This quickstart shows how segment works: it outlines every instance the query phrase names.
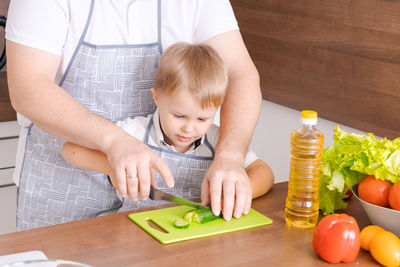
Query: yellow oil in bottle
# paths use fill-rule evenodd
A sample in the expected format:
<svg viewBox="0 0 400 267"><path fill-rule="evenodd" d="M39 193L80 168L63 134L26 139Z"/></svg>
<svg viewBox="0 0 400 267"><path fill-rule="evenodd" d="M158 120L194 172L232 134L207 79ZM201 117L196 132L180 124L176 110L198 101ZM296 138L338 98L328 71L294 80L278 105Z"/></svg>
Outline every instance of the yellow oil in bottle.
<svg viewBox="0 0 400 267"><path fill-rule="evenodd" d="M318 196L321 158L323 150L324 135L315 128L317 118L317 112L308 110L301 113L301 118L302 126L291 133L290 144L291 155L289 176L288 195L286 199L285 218L287 226L298 228L312 228L317 224L319 212L319 201Z"/></svg>

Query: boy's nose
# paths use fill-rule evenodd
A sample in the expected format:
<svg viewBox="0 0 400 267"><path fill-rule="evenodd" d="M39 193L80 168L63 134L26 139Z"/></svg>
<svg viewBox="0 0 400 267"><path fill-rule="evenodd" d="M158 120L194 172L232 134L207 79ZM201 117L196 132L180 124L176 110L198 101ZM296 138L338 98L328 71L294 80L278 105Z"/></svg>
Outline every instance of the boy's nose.
<svg viewBox="0 0 400 267"><path fill-rule="evenodd" d="M183 131L189 133L193 131L193 124L190 122L186 123L183 127Z"/></svg>

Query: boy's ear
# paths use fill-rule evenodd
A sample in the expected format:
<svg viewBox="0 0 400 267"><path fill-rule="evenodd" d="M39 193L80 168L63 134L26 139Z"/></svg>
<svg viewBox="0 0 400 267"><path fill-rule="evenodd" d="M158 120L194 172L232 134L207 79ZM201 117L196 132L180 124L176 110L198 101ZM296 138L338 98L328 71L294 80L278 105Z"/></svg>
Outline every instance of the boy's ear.
<svg viewBox="0 0 400 267"><path fill-rule="evenodd" d="M151 88L151 92L155 103L158 107L158 102L157 93L155 89L153 88Z"/></svg>

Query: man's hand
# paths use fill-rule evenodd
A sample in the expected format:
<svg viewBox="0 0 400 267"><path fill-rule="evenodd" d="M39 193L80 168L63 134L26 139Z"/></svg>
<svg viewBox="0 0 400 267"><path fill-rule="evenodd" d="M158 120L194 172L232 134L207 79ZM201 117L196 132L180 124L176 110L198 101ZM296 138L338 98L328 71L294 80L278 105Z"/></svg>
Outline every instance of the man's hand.
<svg viewBox="0 0 400 267"><path fill-rule="evenodd" d="M203 205L207 205L211 203L212 210L215 215L219 215L222 209L224 219L228 221L232 218L232 214L236 218L240 218L244 214L248 214L251 206L252 198L252 191L250 182L245 170L242 162L226 157L219 157L215 157L215 158L204 178L202 185L201 199Z"/></svg>
<svg viewBox="0 0 400 267"><path fill-rule="evenodd" d="M240 217L243 213L247 213L250 209L252 197L250 182L248 177L243 167L243 161L256 125L261 104L261 93L259 76L257 70L250 57L239 31L237 30L223 33L215 36L203 42L210 45L220 54L228 71L228 75L229 81L223 104L221 108L221 118L220 133L214 161L206 175L202 188L202 199L203 203L211 203L214 214L218 214L222 207L224 218L227 220L231 219L232 213L236 217Z"/></svg>
<svg viewBox="0 0 400 267"><path fill-rule="evenodd" d="M150 186L156 187L155 173L159 172L167 187L174 187L174 179L167 165L154 151L137 139L125 133L123 137L118 138L109 145L106 154L114 173L110 178L114 187L124 197L128 194L130 198L134 201L138 200L138 195L143 200L148 198L150 190Z"/></svg>

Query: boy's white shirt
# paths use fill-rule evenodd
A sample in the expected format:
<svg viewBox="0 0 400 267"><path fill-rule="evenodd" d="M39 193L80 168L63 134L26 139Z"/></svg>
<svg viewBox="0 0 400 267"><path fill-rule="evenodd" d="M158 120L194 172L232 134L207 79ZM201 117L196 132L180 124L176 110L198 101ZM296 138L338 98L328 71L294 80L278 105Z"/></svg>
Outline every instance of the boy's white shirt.
<svg viewBox="0 0 400 267"><path fill-rule="evenodd" d="M154 146L170 150L175 151L174 147L165 142L163 134L160 126L158 109L154 112L154 117L152 114L146 117L140 116L133 118L127 118L121 121L118 121L116 124L128 133L133 136L142 141L144 141L145 136L147 127L152 116L153 118L153 125L150 130L148 144ZM204 135L201 140L201 143L196 149L194 143L188 151L183 154L186 154L200 156L204 156L208 157L213 155L209 148L204 142ZM209 144L215 149L218 142L219 132L219 127L212 123L206 134ZM258 159L256 155L253 151L248 150L244 162L244 168L248 167L251 163Z"/></svg>

